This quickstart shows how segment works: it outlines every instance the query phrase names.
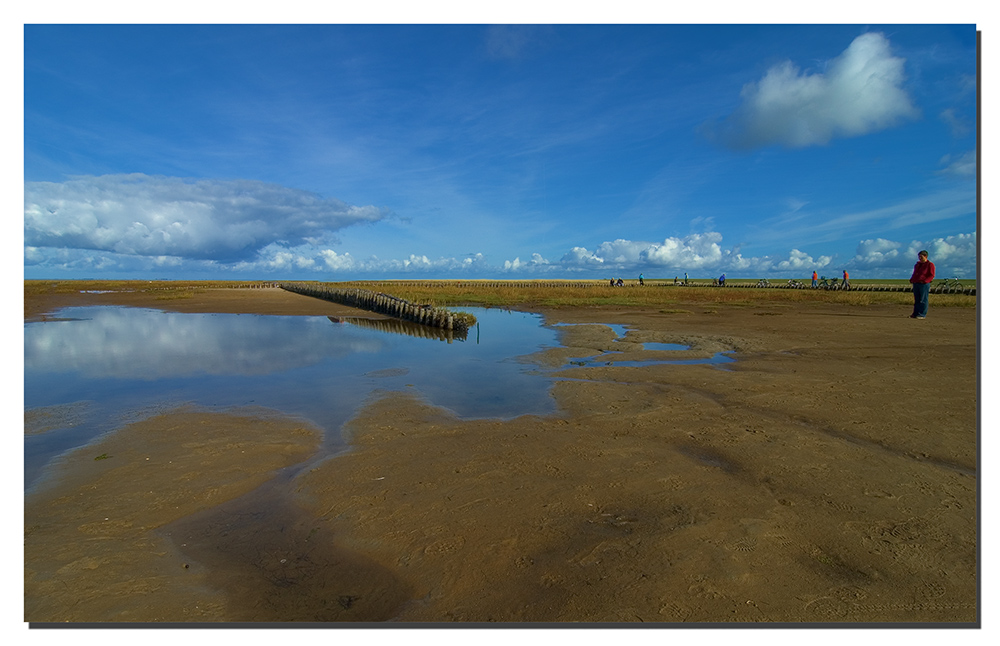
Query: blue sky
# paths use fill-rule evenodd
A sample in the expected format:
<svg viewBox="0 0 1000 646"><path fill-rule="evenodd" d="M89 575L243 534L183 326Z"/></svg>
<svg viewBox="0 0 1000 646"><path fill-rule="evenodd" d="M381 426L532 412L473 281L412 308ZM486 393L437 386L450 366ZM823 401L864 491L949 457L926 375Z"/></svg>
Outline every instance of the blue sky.
<svg viewBox="0 0 1000 646"><path fill-rule="evenodd" d="M574 278L707 276L804 278L812 273L907 279L919 249L929 249L941 275L976 275L976 25L478 25L27 25L24 29L24 272L26 278L382 279L399 278Z"/></svg>

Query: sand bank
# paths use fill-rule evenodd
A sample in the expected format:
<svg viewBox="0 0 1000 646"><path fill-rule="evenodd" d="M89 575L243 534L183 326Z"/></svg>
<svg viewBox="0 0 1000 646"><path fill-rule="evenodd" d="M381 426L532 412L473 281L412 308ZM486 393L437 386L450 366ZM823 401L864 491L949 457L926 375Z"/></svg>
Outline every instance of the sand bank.
<svg viewBox="0 0 1000 646"><path fill-rule="evenodd" d="M801 305L693 307L689 313L668 314L602 308L545 310L546 321L582 324L562 328L563 344L531 359L545 366L621 346L605 323L629 325L635 346L619 358L650 358L640 342L686 343L703 356L733 350L733 364L568 367L554 389L559 416L465 421L412 396L389 392L368 402L347 428L355 449L244 496L279 468L307 458L316 440L307 425L263 416L211 417L228 444L254 455L249 471L211 436L198 434L205 418L182 411L125 428L79 458L65 461L58 486L26 499L26 621L257 621L824 622L973 622L976 618L976 322L974 309L938 308L924 321L911 321L899 307ZM184 461L149 490L144 457ZM260 293L245 293L240 307L251 311Z"/></svg>

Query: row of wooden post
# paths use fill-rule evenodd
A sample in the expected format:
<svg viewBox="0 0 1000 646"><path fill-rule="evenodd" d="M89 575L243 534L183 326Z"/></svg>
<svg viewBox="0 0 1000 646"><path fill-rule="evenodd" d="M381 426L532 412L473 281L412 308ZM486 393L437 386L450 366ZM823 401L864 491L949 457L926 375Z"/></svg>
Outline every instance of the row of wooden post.
<svg viewBox="0 0 1000 646"><path fill-rule="evenodd" d="M358 288L333 288L317 284L299 283L283 283L278 286L287 291L309 296L419 324L463 334L468 332L468 321L443 308L435 308L428 305L417 305L403 299L386 294Z"/></svg>
<svg viewBox="0 0 1000 646"><path fill-rule="evenodd" d="M466 334L440 328L432 327L398 319L370 319L358 317L340 317L328 316L333 323L345 323L382 332L400 334L419 338L434 339L451 343L457 338L462 341L466 338Z"/></svg>
<svg viewBox="0 0 1000 646"><path fill-rule="evenodd" d="M864 284L853 285L846 291L841 286L829 287L820 286L813 288L810 283L804 283L799 287L793 287L783 283L779 283L766 286L759 285L755 283L727 283L724 287L739 288L770 288L793 289L818 289L828 291L842 291L912 292L912 285L908 284L904 285ZM940 286L932 286L930 292L936 294L955 294L976 295L976 287L949 287L942 285Z"/></svg>
<svg viewBox="0 0 1000 646"><path fill-rule="evenodd" d="M565 287L584 288L607 287L608 283L604 280L582 281L491 281L487 280L471 281L421 281L387 281L383 284L416 287L431 287L442 284L457 287L500 288L526 288ZM812 289L811 284L807 279L798 287L779 281L765 287L754 282L728 282L724 287L746 288ZM912 290L911 285L859 284L851 287L851 291L908 292ZM976 287L956 287L932 286L931 293L939 294L950 293L976 296ZM661 279L646 280L646 286L670 286L683 284ZM687 286L700 287L711 286L712 282L698 281L688 281ZM640 286L636 280L628 280L624 286ZM840 289L819 287L816 289Z"/></svg>

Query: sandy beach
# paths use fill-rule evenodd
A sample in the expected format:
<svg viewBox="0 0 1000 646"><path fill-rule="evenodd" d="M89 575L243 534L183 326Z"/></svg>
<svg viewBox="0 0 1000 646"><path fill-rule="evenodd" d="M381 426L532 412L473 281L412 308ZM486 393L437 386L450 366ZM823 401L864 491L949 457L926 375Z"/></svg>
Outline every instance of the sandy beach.
<svg viewBox="0 0 1000 646"><path fill-rule="evenodd" d="M315 453L321 432L308 421L257 408L216 415L180 408L130 425L61 459L56 477L25 499L25 622L805 622L972 623L977 621L977 386L976 309L933 306L927 320L910 320L905 306L850 306L819 303L699 304L672 313L617 307L539 309L546 322L576 324L559 328L562 345L521 360L549 368L563 366L552 392L560 412L553 416L464 420L411 394L387 392L371 397L346 427L353 450L290 475L285 470ZM351 309L273 289L218 289L183 299L158 300L146 293L53 295L25 300L26 322L66 305L115 304L191 312L348 316ZM649 342L689 344L691 358L732 351L735 362L715 365L576 366L567 361L615 349L615 362L663 356L641 346ZM628 325L624 344L606 324Z"/></svg>

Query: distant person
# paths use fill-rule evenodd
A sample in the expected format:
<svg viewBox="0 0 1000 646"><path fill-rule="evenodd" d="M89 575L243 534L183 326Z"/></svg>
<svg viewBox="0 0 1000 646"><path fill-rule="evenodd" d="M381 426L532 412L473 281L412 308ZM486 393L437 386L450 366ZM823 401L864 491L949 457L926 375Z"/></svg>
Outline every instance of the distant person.
<svg viewBox="0 0 1000 646"><path fill-rule="evenodd" d="M846 269L843 272L843 279L842 288L846 290L850 290L849 275Z"/></svg>
<svg viewBox="0 0 1000 646"><path fill-rule="evenodd" d="M674 283L674 285L678 285L679 284L679 280L677 276L675 276Z"/></svg>
<svg viewBox="0 0 1000 646"><path fill-rule="evenodd" d="M613 277L612 277L609 282L609 286L615 287L615 281Z"/></svg>
<svg viewBox="0 0 1000 646"><path fill-rule="evenodd" d="M639 283L640 285L644 285L643 275L644 274L640 273L639 278Z"/></svg>
<svg viewBox="0 0 1000 646"><path fill-rule="evenodd" d="M622 278L618 278L616 283L616 287L617 286L621 287L624 286L624 282Z"/></svg>
<svg viewBox="0 0 1000 646"><path fill-rule="evenodd" d="M726 278L725 274L722 274L719 279L719 285L724 287Z"/></svg>
<svg viewBox="0 0 1000 646"><path fill-rule="evenodd" d="M685 272L684 284L687 285L688 283L688 274L689 273Z"/></svg>
<svg viewBox="0 0 1000 646"><path fill-rule="evenodd" d="M812 274L812 287L814 288L818 287L818 275L816 271L814 270Z"/></svg>
<svg viewBox="0 0 1000 646"><path fill-rule="evenodd" d="M914 269L909 281L913 285L914 303L914 308L910 318L925 319L928 312L929 288L935 277L935 265L929 261L927 251L923 250L918 253L918 262L914 265Z"/></svg>

